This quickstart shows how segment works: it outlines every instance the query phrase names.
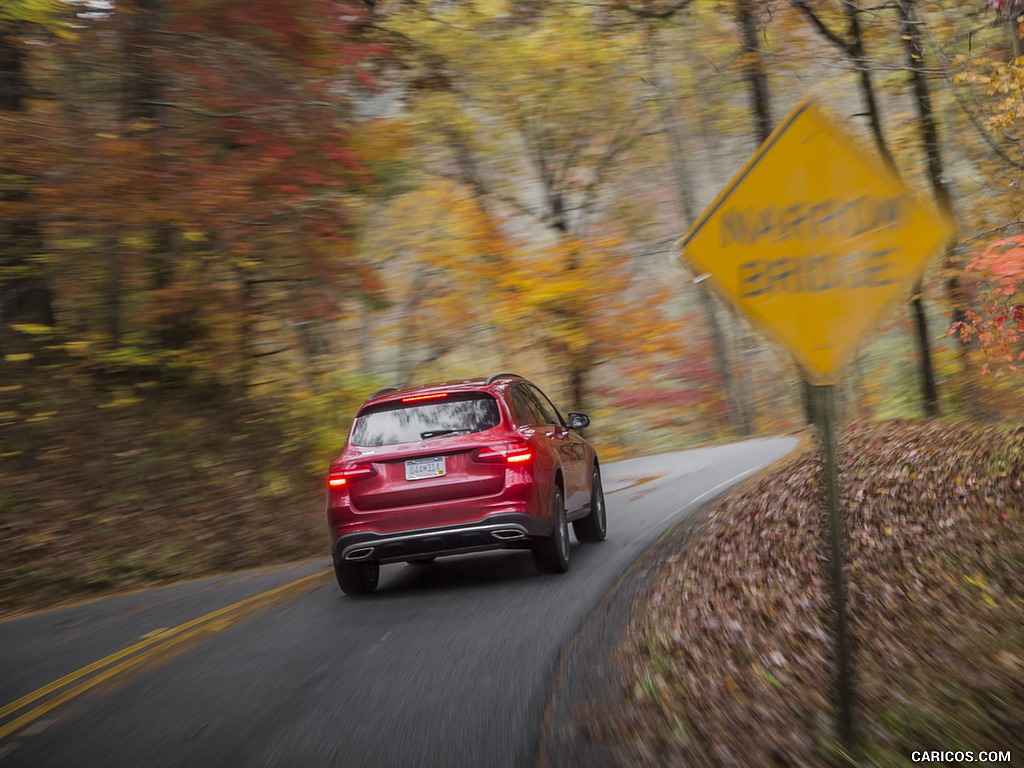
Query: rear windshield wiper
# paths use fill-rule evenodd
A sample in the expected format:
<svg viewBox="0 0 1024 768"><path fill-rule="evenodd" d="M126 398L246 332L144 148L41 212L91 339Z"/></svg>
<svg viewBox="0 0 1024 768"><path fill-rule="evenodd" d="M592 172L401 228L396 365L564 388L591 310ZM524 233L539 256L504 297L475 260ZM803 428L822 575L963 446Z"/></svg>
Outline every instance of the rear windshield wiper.
<svg viewBox="0 0 1024 768"><path fill-rule="evenodd" d="M472 432L474 430L462 428L463 429L444 429L424 431L420 433L420 437L424 440L432 438L456 434L464 434Z"/></svg>

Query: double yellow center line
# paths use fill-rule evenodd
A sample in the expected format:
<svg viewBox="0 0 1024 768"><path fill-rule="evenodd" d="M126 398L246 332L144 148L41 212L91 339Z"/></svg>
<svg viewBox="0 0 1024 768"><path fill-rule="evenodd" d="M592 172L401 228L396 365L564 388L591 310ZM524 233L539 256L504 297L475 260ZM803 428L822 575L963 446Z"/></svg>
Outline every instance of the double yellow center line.
<svg viewBox="0 0 1024 768"><path fill-rule="evenodd" d="M0 708L0 722L13 718L0 727L0 741L23 728L47 713L125 671L162 656L183 650L188 642L229 627L258 611L320 585L328 579L330 571L312 574L250 597L174 627L150 633L140 641L62 677Z"/></svg>

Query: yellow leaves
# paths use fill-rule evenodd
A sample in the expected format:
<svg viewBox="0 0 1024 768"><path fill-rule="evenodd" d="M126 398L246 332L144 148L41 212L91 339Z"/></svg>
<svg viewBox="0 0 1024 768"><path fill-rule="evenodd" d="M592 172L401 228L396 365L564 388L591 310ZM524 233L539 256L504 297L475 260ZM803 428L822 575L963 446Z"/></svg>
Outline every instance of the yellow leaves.
<svg viewBox="0 0 1024 768"><path fill-rule="evenodd" d="M392 155L405 152L413 146L414 140L411 121L407 118L370 119L361 124L362 129L349 138L351 148L359 154L373 155L378 154Z"/></svg>
<svg viewBox="0 0 1024 768"><path fill-rule="evenodd" d="M976 573L972 576L964 577L964 581L982 591L981 597L984 603L991 608L997 608L998 606L994 599L996 592L987 582L982 574Z"/></svg>
<svg viewBox="0 0 1024 768"><path fill-rule="evenodd" d="M955 75L954 81L959 84L967 84L979 86L990 99L986 106L988 113L986 125L990 130L1003 131L1019 127L1024 117L1024 56L1008 63L987 60L983 58L961 63L964 69Z"/></svg>
<svg viewBox="0 0 1024 768"><path fill-rule="evenodd" d="M619 260L610 248L612 241L584 240L563 236L554 244L518 254L501 277L502 284L515 293L519 302L532 311L555 305L574 308L607 300L613 291L622 287L625 277Z"/></svg>
<svg viewBox="0 0 1024 768"><path fill-rule="evenodd" d="M80 340L67 342L63 346L65 351L74 356L82 356L88 354L92 347L92 343L90 341Z"/></svg>
<svg viewBox="0 0 1024 768"><path fill-rule="evenodd" d="M150 238L143 235L128 235L120 237L120 241L123 245L140 250L148 248L150 243Z"/></svg>
<svg viewBox="0 0 1024 768"><path fill-rule="evenodd" d="M33 353L11 353L5 355L4 358L7 362L26 362L34 358Z"/></svg>
<svg viewBox="0 0 1024 768"><path fill-rule="evenodd" d="M478 269L493 245L492 227L483 210L468 189L452 182L437 180L396 199L381 215L373 231L368 234L366 245L379 254L413 261L438 269L448 269L466 273L466 277Z"/></svg>
<svg viewBox="0 0 1024 768"><path fill-rule="evenodd" d="M656 310L630 296L628 263L617 237L577 238L573 236L536 233L532 242L518 242L492 220L467 188L445 180L437 179L395 200L378 216L360 248L388 266L385 277L390 282L389 295L396 297L396 322L380 326L384 332L428 345L444 344L443 338L454 329L489 328L508 348L545 351L583 364L595 349L634 347L644 353L663 351L666 333L675 334Z"/></svg>
<svg viewBox="0 0 1024 768"><path fill-rule="evenodd" d="M65 20L67 16L67 10L62 0L5 0L0 5L0 22L25 23L44 27L59 34L63 37L74 37Z"/></svg>
<svg viewBox="0 0 1024 768"><path fill-rule="evenodd" d="M505 24L495 21L507 11L506 0L477 0L439 10L420 7L382 22L436 54L434 65L418 64L417 77L434 84L417 91L410 121L426 152L438 147L446 162L468 158L489 193L487 212L472 198L475 190L435 179L392 202L375 220L359 248L396 267L388 270L409 331L402 344L414 336L436 348L438 328L482 329L482 343L498 337L503 347L534 355L538 349L583 367L599 363L596 350L607 341L615 348L659 349L662 315L643 300L654 291L630 289L629 263L615 238L569 236L551 223L553 201L537 199L555 177L562 188L558 193L574 213L593 202L588 184L615 163L641 126L649 106L644 89L637 86L646 70L640 33L596 24L592 7L549 3L525 24ZM530 222L522 209L538 215ZM435 84L442 79L456 87Z"/></svg>
<svg viewBox="0 0 1024 768"><path fill-rule="evenodd" d="M478 14L486 18L495 18L507 16L509 11L509 5L508 0L477 0L474 5Z"/></svg>
<svg viewBox="0 0 1024 768"><path fill-rule="evenodd" d="M58 414L58 411L48 411L44 412L39 412L25 419L26 423L36 423L46 421Z"/></svg>
<svg viewBox="0 0 1024 768"><path fill-rule="evenodd" d="M56 330L54 327L42 324L23 323L13 324L10 327L19 332L33 336L42 336L55 334Z"/></svg>
<svg viewBox="0 0 1024 768"><path fill-rule="evenodd" d="M532 339L559 355L566 355L584 365L592 364L593 350L602 349L605 354L652 355L679 352L678 328L668 322L646 293L641 297L630 294L627 265L614 238L579 239L563 236L556 243L519 252L509 259L498 279L498 296L494 306L499 308L504 325L522 338Z"/></svg>
<svg viewBox="0 0 1024 768"><path fill-rule="evenodd" d="M112 409L137 404L142 400L130 392L124 391L116 394L113 400L103 403L98 404L96 408L103 409Z"/></svg>
<svg viewBox="0 0 1024 768"><path fill-rule="evenodd" d="M494 20L507 12L507 0L479 0L471 6L459 5L443 12L402 15L387 21L386 25L437 53L448 76L458 78L460 97L492 113L498 121L508 121L510 114L533 115L544 113L546 121L562 121L564 130L576 126L575 115L629 115L621 107L637 97L635 85L641 72L630 70L638 59L625 49L636 46L635 34L619 32L613 36L593 24L590 9L561 3L550 6L529 25L495 25ZM601 92L600 100L593 97L595 92Z"/></svg>
<svg viewBox="0 0 1024 768"><path fill-rule="evenodd" d="M991 83L992 78L986 75L974 72L963 72L957 74L954 78L954 82L958 83L987 84Z"/></svg>

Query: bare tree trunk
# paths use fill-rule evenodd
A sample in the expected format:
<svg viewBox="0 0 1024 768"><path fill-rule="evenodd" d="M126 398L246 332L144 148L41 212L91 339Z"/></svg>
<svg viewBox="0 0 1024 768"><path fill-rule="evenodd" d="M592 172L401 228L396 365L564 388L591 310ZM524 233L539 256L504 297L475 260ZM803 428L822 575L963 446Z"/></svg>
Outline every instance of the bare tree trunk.
<svg viewBox="0 0 1024 768"><path fill-rule="evenodd" d="M247 395L252 381L253 368L252 341L254 324L253 320L255 285L243 266L235 266L238 283L239 299L238 325L237 330L237 353L239 357L239 364L237 380L235 386L237 397L241 398Z"/></svg>
<svg viewBox="0 0 1024 768"><path fill-rule="evenodd" d="M764 142L772 132L772 125L767 76L763 65L758 36L757 3L753 0L737 0L737 21L741 31L742 47L745 58L745 73L751 97L751 104L756 122L759 141Z"/></svg>
<svg viewBox="0 0 1024 768"><path fill-rule="evenodd" d="M848 52L858 73L860 90L867 111L867 115L877 149L887 165L894 168L894 162L885 138L875 91L870 63L865 54L863 37L859 21L860 9L856 0L847 0L846 8L850 39Z"/></svg>
<svg viewBox="0 0 1024 768"><path fill-rule="evenodd" d="M693 186L686 162L686 151L680 132L680 125L671 80L667 75L663 76L661 63L658 54L658 39L652 22L647 23L647 47L650 83L654 86L661 110L661 119L663 130L668 139L668 148L677 189L679 203L685 230L693 224L696 216L692 190ZM727 418L733 432L745 436L752 434L753 429L745 399L738 387L732 372L732 351L715 301L704 284L699 282L697 289L703 316L707 319L714 349L719 379L726 396L728 413Z"/></svg>
<svg viewBox="0 0 1024 768"><path fill-rule="evenodd" d="M123 6L122 50L126 62L123 78L122 118L126 134L149 143L151 169L158 178L162 163L162 149L167 127L166 110L158 105L163 96L164 84L156 56L159 50L157 40L164 12L163 0L128 0ZM157 221L153 226L153 241L147 257L153 291L160 291L170 286L174 280L173 255L176 238L171 226ZM160 320L155 336L164 347L186 346L191 339L180 339L181 317L190 312L185 308L171 308ZM149 193L158 198L162 190L153 187ZM144 131L138 131L137 124L145 125Z"/></svg>
<svg viewBox="0 0 1024 768"><path fill-rule="evenodd" d="M0 350L8 348L13 341L10 331L11 324L24 323L54 325L53 292L44 274L31 260L45 249L40 222L31 215L20 217L16 214L0 224ZM14 30L0 25L0 111L17 115L25 110L28 91L25 52ZM0 190L0 199L5 203L17 205L28 200L30 190L16 187L8 190Z"/></svg>
<svg viewBox="0 0 1024 768"><path fill-rule="evenodd" d="M857 71L860 82L860 89L874 141L882 158L891 169L895 167L882 127L882 119L871 76L870 63L864 53L864 41L860 31L859 8L856 0L847 0L846 7L848 30L846 39L827 27L805 0L790 0L821 34L850 57ZM931 101L924 73L924 53L919 26L912 17L914 0L900 0L901 30L919 109L924 140L930 160L930 176L936 189L936 197L948 211L949 195L942 178L937 135L932 114ZM920 283L914 287L910 307L920 359L922 395L926 413L933 418L939 414L939 397L935 377L928 323L922 296L922 287ZM934 147L934 158L938 172L936 176L932 166L933 152L930 147Z"/></svg>
<svg viewBox="0 0 1024 768"><path fill-rule="evenodd" d="M580 367L573 365L570 369L569 383L570 393L570 400L573 410L582 412L585 408L586 384L586 370Z"/></svg>
<svg viewBox="0 0 1024 768"><path fill-rule="evenodd" d="M920 134L927 161L927 173L936 201L943 211L952 214L952 199L944 174L941 150L925 67L925 54L917 11L917 0L898 0L897 4L902 38L918 113ZM915 287L911 302L916 324L921 355L922 386L926 415L931 418L939 417L941 410L939 397L930 348L929 335L920 282ZM947 275L947 295L952 304L954 323L964 319L964 303L958 273L959 267L951 250L946 253L944 265ZM966 369L966 349L962 349L961 358Z"/></svg>
<svg viewBox="0 0 1024 768"><path fill-rule="evenodd" d="M754 116L757 140L762 144L768 139L772 131L773 125L771 114L767 74L764 68L759 44L758 31L757 4L752 0L737 0L737 22L741 31L742 49L746 58L745 71ZM801 397L806 423L811 424L816 423L813 407L814 399L808 384L802 380L800 386Z"/></svg>
<svg viewBox="0 0 1024 768"><path fill-rule="evenodd" d="M411 384L411 378L416 366L413 360L412 340L414 336L413 330L415 326L417 312L422 301L428 279L428 269L424 264L419 264L413 277L408 296L403 308L402 325L408 332L402 334L399 342L398 363L398 383L405 385Z"/></svg>
<svg viewBox="0 0 1024 768"><path fill-rule="evenodd" d="M111 346L115 349L120 346L123 334L123 317L122 294L123 268L118 237L110 238L108 271L107 280L107 332L110 338Z"/></svg>
<svg viewBox="0 0 1024 768"><path fill-rule="evenodd" d="M374 314L367 301L359 299L356 303L357 313L357 331L360 372L365 375L375 375L376 371L372 343Z"/></svg>
<svg viewBox="0 0 1024 768"><path fill-rule="evenodd" d="M860 25L859 15L861 11L857 0L844 0L848 29L845 37L828 26L812 7L804 0L790 0L791 4L802 13L816 30L850 59L859 79L859 88L865 105L866 113L878 151L887 164L893 165L892 157L883 133L880 111L878 107L870 62L865 53L863 37Z"/></svg>

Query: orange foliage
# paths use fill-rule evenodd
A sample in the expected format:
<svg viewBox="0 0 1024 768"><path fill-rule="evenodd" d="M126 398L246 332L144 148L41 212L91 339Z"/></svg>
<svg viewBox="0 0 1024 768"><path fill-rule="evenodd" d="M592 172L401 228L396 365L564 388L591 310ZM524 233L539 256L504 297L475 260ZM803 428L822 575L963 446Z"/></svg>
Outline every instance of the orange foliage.
<svg viewBox="0 0 1024 768"><path fill-rule="evenodd" d="M986 361L981 372L1020 371L1024 353L1024 304L1021 299L1024 288L1024 235L1001 239L991 243L969 263L968 270L981 276L984 292L980 295L984 305L981 311L967 311L967 320L954 324L949 333L957 333L963 342L978 341Z"/></svg>

